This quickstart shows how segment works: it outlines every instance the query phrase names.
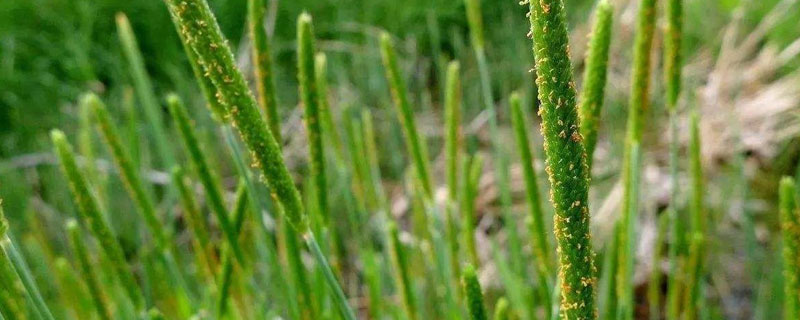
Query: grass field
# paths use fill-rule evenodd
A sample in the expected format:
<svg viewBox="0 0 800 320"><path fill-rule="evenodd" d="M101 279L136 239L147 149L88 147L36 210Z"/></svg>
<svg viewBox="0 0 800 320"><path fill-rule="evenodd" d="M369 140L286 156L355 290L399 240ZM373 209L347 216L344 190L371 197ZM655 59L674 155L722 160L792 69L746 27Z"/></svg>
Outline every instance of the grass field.
<svg viewBox="0 0 800 320"><path fill-rule="evenodd" d="M800 178L800 32L796 27L800 6L797 0L650 0L410 1L150 0L9 0L0 2L0 285L0 319L797 319L800 315L800 215L795 179Z"/></svg>

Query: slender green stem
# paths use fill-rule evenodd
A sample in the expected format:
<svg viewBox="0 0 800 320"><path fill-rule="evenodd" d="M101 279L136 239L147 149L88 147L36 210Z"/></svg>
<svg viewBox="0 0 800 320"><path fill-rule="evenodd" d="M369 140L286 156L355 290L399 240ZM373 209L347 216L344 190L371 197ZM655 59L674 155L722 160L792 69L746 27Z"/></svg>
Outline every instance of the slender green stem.
<svg viewBox="0 0 800 320"><path fill-rule="evenodd" d="M327 262L313 233L309 231L302 235L312 254L318 262L322 264L321 267L322 271L330 290L334 291L333 298L342 316L346 320L355 320L356 318L354 313L350 308L345 295L338 283L339 283Z"/></svg>
<svg viewBox="0 0 800 320"><path fill-rule="evenodd" d="M550 246L548 240L548 236L545 230L544 215L537 180L538 180L536 172L534 168L534 157L529 142L528 134L527 120L522 110L519 95L515 92L510 96L511 118L515 133L516 145L520 155L525 183L526 193L529 210L529 216L532 222L531 236L537 267L545 275L549 275L550 253Z"/></svg>
<svg viewBox="0 0 800 320"><path fill-rule="evenodd" d="M327 58L324 52L318 52L315 57L315 71L317 92L319 92L318 97L322 129L326 136L329 136L328 140L333 147L334 155L340 160L345 158L344 153L344 147L341 138L334 121L330 104L328 101L328 87L327 64Z"/></svg>
<svg viewBox="0 0 800 320"><path fill-rule="evenodd" d="M122 44L123 51L130 65L130 70L135 89L139 100L145 113L148 123L151 128L156 148L161 161L162 166L169 168L175 164L175 157L171 148L169 148L168 137L164 128L159 103L155 96L152 84L146 71L142 55L127 17L123 13L118 13L116 19L118 34L120 40Z"/></svg>
<svg viewBox="0 0 800 320"><path fill-rule="evenodd" d="M178 130L186 148L189 153L189 157L194 168L198 175L206 193L209 203L236 258L239 263L245 263L244 255L238 241L235 229L230 219L228 210L226 209L218 177L209 164L206 156L201 147L194 128L185 107L178 96L172 94L167 97L167 103L170 112L179 130Z"/></svg>
<svg viewBox="0 0 800 320"><path fill-rule="evenodd" d="M512 314L510 309L508 300L504 297L500 297L497 301L495 305L494 314L492 320L509 320L512 318L511 315Z"/></svg>
<svg viewBox="0 0 800 320"><path fill-rule="evenodd" d="M66 228L68 233L70 244L73 249L80 268L81 274L87 286L98 315L102 319L112 319L109 307L106 302L99 282L96 274L96 271L91 262L90 257L85 244L81 230L76 221L71 219L67 221Z"/></svg>
<svg viewBox="0 0 800 320"><path fill-rule="evenodd" d="M101 213L96 201L89 189L82 172L78 168L72 148L62 131L52 130L51 137L55 148L55 152L60 160L63 173L67 177L74 200L78 207L82 221L87 224L94 237L98 240L103 251L111 262L112 267L120 280L135 308L139 310L144 310L144 298L129 267L122 249L112 232L110 227Z"/></svg>
<svg viewBox="0 0 800 320"><path fill-rule="evenodd" d="M462 219L463 223L462 232L464 239L463 241L469 261L474 266L480 266L480 261L475 238L476 220L477 213L475 206L478 190L478 185L483 167L483 158L478 154L468 160L464 167L464 176L465 180L464 184L462 214Z"/></svg>
<svg viewBox="0 0 800 320"><path fill-rule="evenodd" d="M690 116L690 139L689 146L691 185L691 192L689 212L691 216L691 230L693 234L696 233L705 234L707 231L707 220L704 208L704 191L703 173L701 157L701 139L699 129L699 117L697 112L692 112Z"/></svg>
<svg viewBox="0 0 800 320"><path fill-rule="evenodd" d="M398 226L393 222L389 222L387 227L389 236L391 256L395 271L396 288L398 288L407 317L412 320L417 319L416 300L413 287L408 268L408 260L406 254L405 248L400 240Z"/></svg>
<svg viewBox="0 0 800 320"><path fill-rule="evenodd" d="M785 176L780 182L780 186L779 190L780 196L780 215L783 244L784 294L784 319L796 319L800 312L800 275L798 274L800 269L800 214L798 214L798 209L795 183L793 179Z"/></svg>
<svg viewBox="0 0 800 320"><path fill-rule="evenodd" d="M193 191L188 187L184 171L182 168L175 166L172 171L172 182L176 185L176 189L178 190L186 219L194 235L192 238L195 243L195 249L198 261L205 264L209 275L213 275L216 267L216 263L214 249L210 236L205 216L201 214L196 202Z"/></svg>
<svg viewBox="0 0 800 320"><path fill-rule="evenodd" d="M551 200L555 209L554 228L558 245L561 304L560 311L562 319L596 319L595 295L596 269L590 239L588 197L588 170L585 150L578 128L579 123L576 106L576 95L568 52L568 41L563 0L530 1L533 48L536 58L537 83L539 90L540 110L548 175L551 183Z"/></svg>
<svg viewBox="0 0 800 320"><path fill-rule="evenodd" d="M688 320L693 320L699 318L702 311L702 290L703 286L702 281L703 257L705 253L704 236L699 233L693 233L689 250L687 281L685 298L683 319Z"/></svg>
<svg viewBox="0 0 800 320"><path fill-rule="evenodd" d="M217 302L216 314L218 319L222 319L226 312L228 297L230 293L234 268L234 264L233 259L236 259L230 254L224 254L223 259L223 265L220 278L218 281L219 294ZM248 207L248 195L246 191L246 184L241 180L236 192L235 203L233 211L234 223L234 232L238 235L241 233Z"/></svg>
<svg viewBox="0 0 800 320"><path fill-rule="evenodd" d="M459 73L460 65L456 60L449 63L447 70L445 93L445 142L444 153L446 165L446 178L448 191L447 216L447 232L448 236L451 260L451 268L455 279L460 278L459 247L458 243L459 235L458 225L456 221L457 210L457 206L459 195L459 186L458 173L461 149L461 86Z"/></svg>
<svg viewBox="0 0 800 320"><path fill-rule="evenodd" d="M584 83L579 97L580 129L586 147L587 161L590 172L592 167L593 157L597 139L598 118L603 105L610 44L613 21L613 7L608 0L601 0L596 9L594 25L592 31L586 58L586 64L583 78Z"/></svg>
<svg viewBox="0 0 800 320"><path fill-rule="evenodd" d="M280 118L278 109L277 98L272 61L270 42L266 31L263 24L266 12L265 8L266 0L248 0L247 4L248 14L248 28L252 43L252 62L254 66L256 89L259 104L264 111L269 126L277 141L281 142L279 130L280 124Z"/></svg>
<svg viewBox="0 0 800 320"><path fill-rule="evenodd" d="M1 259L10 261L11 265L17 276L21 281L26 291L26 298L30 301L33 306L35 311L39 318L49 320L55 319L41 294L30 270L22 255L18 250L9 234L8 227L8 223L5 217L2 207L0 206L0 260ZM3 204L0 199L0 205Z"/></svg>
<svg viewBox="0 0 800 320"><path fill-rule="evenodd" d="M462 282L464 293L467 299L467 304L471 320L484 320L488 319L485 308L483 295L480 283L479 283L474 266L468 264L464 269L464 272Z"/></svg>
<svg viewBox="0 0 800 320"><path fill-rule="evenodd" d="M478 67L481 93L483 106L488 115L489 131L493 155L493 161L498 190L500 195L501 214L508 227L518 225L511 209L512 200L509 180L510 182L509 160L504 146L505 144L500 134L489 69L486 57L483 25L481 13L480 0L465 0L466 10L472 44ZM513 270L521 275L523 275L521 247L518 233L516 228L510 227L505 230L508 234L508 244L511 262Z"/></svg>
<svg viewBox="0 0 800 320"><path fill-rule="evenodd" d="M298 80L300 84L300 94L303 103L305 114L304 120L308 137L309 152L311 175L314 182L318 211L322 216L320 221L327 225L330 219L328 211L328 193L323 144L318 90L315 73L315 53L313 29L310 15L304 13L299 16L297 24Z"/></svg>
<svg viewBox="0 0 800 320"><path fill-rule="evenodd" d="M382 59L386 70L386 75L398 115L403 129L407 152L412 156L415 171L420 183L424 194L428 199L432 199L433 194L432 183L430 176L429 161L425 141L421 138L417 129L413 110L410 104L404 78L399 66L395 51L393 42L389 34L385 32L381 34L380 42Z"/></svg>
<svg viewBox="0 0 800 320"><path fill-rule="evenodd" d="M102 101L95 94L87 94L83 99L91 108L96 123L100 132L107 144L112 154L114 161L120 172L123 181L127 189L145 220L152 235L158 247L163 249L169 246L169 239L160 220L157 216L155 206L145 189L138 170L130 159L129 154L122 144L119 133Z"/></svg>
<svg viewBox="0 0 800 320"><path fill-rule="evenodd" d="M629 104L626 144L623 174L623 205L622 216L621 249L619 253L619 275L617 279L617 294L619 298L619 314L622 319L633 319L632 270L635 260L633 245L637 218L638 214L637 195L639 184L634 177L639 175L639 166L633 166L631 162L638 161L633 154L634 145L638 148L641 141L644 116L649 107L649 99L651 54L654 32L656 0L641 0L637 18L637 29L634 46L634 58L631 79L632 86Z"/></svg>
<svg viewBox="0 0 800 320"><path fill-rule="evenodd" d="M657 220L657 231L656 238L653 245L653 253L651 265L650 276L647 290L650 319L655 320L661 319L661 300L662 290L661 286L662 282L661 269L661 262L663 258L663 246L667 232L667 228L669 220L667 215L660 215Z"/></svg>

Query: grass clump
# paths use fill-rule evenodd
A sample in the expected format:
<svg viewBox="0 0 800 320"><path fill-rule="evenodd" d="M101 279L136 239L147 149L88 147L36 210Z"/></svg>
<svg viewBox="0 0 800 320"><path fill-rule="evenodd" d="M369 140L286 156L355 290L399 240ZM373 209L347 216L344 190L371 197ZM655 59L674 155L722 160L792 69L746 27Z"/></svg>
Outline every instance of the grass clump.
<svg viewBox="0 0 800 320"><path fill-rule="evenodd" d="M316 238L309 228L308 220L298 191L282 158L280 147L261 116L254 98L247 86L241 72L237 69L230 49L225 42L218 26L205 0L186 1L166 0L167 5L178 28L186 44L197 54L198 64L203 67L217 91L219 101L225 106L227 115L237 129L251 153L255 166L261 170L271 190L279 201L288 221L303 237L323 271L328 284L333 292L333 297L342 316L347 319L354 319L355 317L338 282L333 275L325 257L321 255Z"/></svg>

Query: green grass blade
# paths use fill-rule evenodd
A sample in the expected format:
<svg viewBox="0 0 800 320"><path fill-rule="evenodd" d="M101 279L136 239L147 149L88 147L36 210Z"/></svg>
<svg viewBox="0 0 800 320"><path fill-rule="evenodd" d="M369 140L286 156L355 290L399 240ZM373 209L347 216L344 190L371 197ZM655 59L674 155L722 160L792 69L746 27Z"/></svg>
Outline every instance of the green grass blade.
<svg viewBox="0 0 800 320"><path fill-rule="evenodd" d="M532 222L531 235L534 254L536 261L537 269L545 275L545 279L549 278L550 262L550 246L545 228L544 215L542 206L540 193L537 182L538 178L534 166L534 157L530 147L527 120L522 110L520 99L518 93L512 93L510 100L511 114L512 124L514 128L516 145L520 155L525 184L526 198L529 209L529 217Z"/></svg>
<svg viewBox="0 0 800 320"><path fill-rule="evenodd" d="M468 264L464 269L463 279L462 282L464 293L467 299L467 304L471 320L486 320L487 318L482 290L479 282L477 278L476 270L473 266Z"/></svg>
<svg viewBox="0 0 800 320"><path fill-rule="evenodd" d="M200 146L199 140L185 107L178 96L170 94L167 98L167 104L171 114L179 130L180 135L189 154L189 157L194 168L197 173L204 188L209 203L231 248L234 255L239 263L244 263L245 258L239 243L235 229L230 219L228 210L226 209L221 189L217 175L208 163L207 157Z"/></svg>
<svg viewBox="0 0 800 320"><path fill-rule="evenodd" d="M117 276L120 280L135 308L140 311L144 311L144 297L126 261L123 251L102 214L94 197L89 190L82 171L78 169L73 150L62 131L54 130L51 135L56 154L60 160L62 170L69 183L73 198L78 207L81 218L88 226L93 235L99 242L101 247L111 263Z"/></svg>
<svg viewBox="0 0 800 320"><path fill-rule="evenodd" d="M119 133L102 101L95 94L88 94L82 98L89 105L92 110L94 120L99 130L110 150L112 154L114 162L119 170L121 177L127 189L144 219L150 231L157 246L162 249L167 248L169 240L162 223L157 216L155 206L152 200L145 189L138 170L133 163L121 141Z"/></svg>
<svg viewBox="0 0 800 320"><path fill-rule="evenodd" d="M669 220L667 215L660 215L657 220L657 231L656 238L653 245L653 251L651 266L650 276L648 284L647 291L649 309L649 318L653 320L657 320L661 319L661 303L662 299L661 294L662 289L661 286L662 282L661 271L661 262L663 258L663 246L667 233L667 228Z"/></svg>
<svg viewBox="0 0 800 320"><path fill-rule="evenodd" d="M481 93L483 106L488 114L489 132L491 141L493 161L497 186L499 190L501 209L501 214L508 227L517 225L516 219L511 211L512 197L511 199L510 181L509 160L504 146L505 144L500 134L493 94L489 67L486 57L483 24L481 14L480 0L465 0L466 9L471 39L478 67ZM509 228L504 229L508 234L508 244L512 269L521 275L523 274L522 263L521 242L516 228Z"/></svg>
<svg viewBox="0 0 800 320"><path fill-rule="evenodd" d="M219 294L217 302L216 314L218 319L222 319L226 313L228 297L230 293L234 268L234 264L233 259L236 259L230 254L224 254L223 263L220 279L218 281ZM234 226L234 232L239 235L243 226L246 212L248 208L248 195L246 191L246 184L241 180L236 192L234 210L233 208Z"/></svg>
<svg viewBox="0 0 800 320"><path fill-rule="evenodd" d="M252 62L254 67L256 91L258 95L258 100L259 104L264 111L270 129L277 141L281 142L280 133L280 117L278 109L276 88L275 83L270 44L270 40L263 25L266 13L266 0L248 0L247 4L248 14L248 28L252 43Z"/></svg>
<svg viewBox="0 0 800 320"><path fill-rule="evenodd" d="M299 16L297 24L298 80L300 84L300 94L304 108L305 115L304 120L308 137L309 153L311 172L311 176L314 182L318 211L322 216L320 220L327 226L330 220L328 209L328 193L323 144L318 90L315 73L315 54L313 28L310 14L303 13Z"/></svg>
<svg viewBox="0 0 800 320"><path fill-rule="evenodd" d="M70 245L73 249L73 253L77 259L81 274L87 286L98 315L101 319L112 319L109 307L104 297L101 286L97 277L96 271L91 262L90 257L83 238L80 228L75 220L69 220L66 225L69 238Z"/></svg>
<svg viewBox="0 0 800 320"><path fill-rule="evenodd" d="M465 180L464 185L462 211L462 219L463 225L462 229L463 241L469 262L474 266L480 266L480 261L477 249L475 234L477 213L475 208L479 181L483 167L483 159L480 155L476 155L466 161L467 162L464 166L464 176Z"/></svg>
<svg viewBox="0 0 800 320"><path fill-rule="evenodd" d="M416 299L409 270L407 254L399 236L399 231L397 225L393 222L388 222L387 230L389 234L390 246L390 254L393 265L394 265L396 286L398 288L407 317L412 320L417 319Z"/></svg>
<svg viewBox="0 0 800 320"><path fill-rule="evenodd" d="M638 206L632 206L636 201L639 184L633 177L639 175L639 168L631 163L637 160L633 154L634 145L638 148L641 141L644 117L649 107L649 98L651 63L651 54L654 32L656 0L641 0L637 15L637 28L634 46L634 57L631 75L631 90L627 126L626 149L623 161L623 198L622 221L621 243L619 271L617 287L617 294L619 298L619 307L618 311L622 319L632 319L633 317L632 272L635 256L632 247L633 245L638 212Z"/></svg>
<svg viewBox="0 0 800 320"><path fill-rule="evenodd" d="M558 245L561 306L561 317L565 319L596 319L597 311L595 304L595 280L596 269L590 239L588 197L588 170L585 151L578 128L579 123L576 106L576 97L568 51L568 39L563 2L559 0L529 1L531 13L531 27L536 63L537 83L539 90L540 109L548 175L552 186L551 197L555 210L554 227Z"/></svg>
<svg viewBox="0 0 800 320"><path fill-rule="evenodd" d="M177 166L172 169L172 181L175 185L179 193L181 202L184 212L184 217L188 222L188 224L192 231L194 236L192 238L195 243L195 253L197 256L197 262L205 264L205 269L208 275L212 277L216 267L216 263L214 249L208 229L207 223L205 219L197 205L193 192L187 184L185 174L183 169Z"/></svg>
<svg viewBox="0 0 800 320"><path fill-rule="evenodd" d="M783 241L783 259L784 287L784 319L795 319L800 313L800 277L799 273L800 268L798 260L800 256L800 214L798 214L798 208L795 183L792 178L784 177L780 182L779 194L781 230Z"/></svg>
<svg viewBox="0 0 800 320"><path fill-rule="evenodd" d="M667 107L670 112L675 111L680 94L681 88L682 54L681 53L682 48L683 12L683 0L667 0L665 9L667 17L664 40L664 66L665 88L667 100Z"/></svg>
<svg viewBox="0 0 800 320"><path fill-rule="evenodd" d="M460 278L459 248L458 244L459 234L458 226L456 219L459 196L459 185L458 174L461 149L461 101L460 64L456 61L451 61L448 66L446 76L445 99L445 143L444 152L446 167L445 171L448 191L447 214L447 229L451 260L451 269L456 280Z"/></svg>
<svg viewBox="0 0 800 320"><path fill-rule="evenodd" d="M613 23L613 7L608 0L601 0L596 9L595 18L586 58L586 66L584 70L584 83L579 98L580 130L586 149L588 167L591 173L593 157L597 139L598 120L604 101L604 91L606 83L610 43Z"/></svg>
<svg viewBox="0 0 800 320"><path fill-rule="evenodd" d="M161 108L155 96L152 84L146 71L142 55L127 17L123 13L118 13L116 19L118 34L120 40L122 44L123 51L130 66L130 70L135 89L140 103L145 113L145 116L151 129L157 151L161 161L162 166L169 168L175 164L175 156L169 144L161 113Z"/></svg>
<svg viewBox="0 0 800 320"><path fill-rule="evenodd" d="M388 33L382 33L380 40L381 54L386 72L386 77L389 84L394 102L403 130L405 140L406 148L412 158L415 171L421 185L424 194L428 199L432 199L433 193L432 181L430 176L429 161L424 139L420 136L416 126L413 109L410 104L403 74L400 69L393 42Z"/></svg>
<svg viewBox="0 0 800 320"><path fill-rule="evenodd" d="M11 261L10 262L16 275L22 283L25 289L27 298L33 306L35 311L39 318L49 320L55 319L41 294L28 266L23 257L16 247L9 234L7 221L4 214L2 207L0 207L0 259Z"/></svg>
<svg viewBox="0 0 800 320"><path fill-rule="evenodd" d="M495 305L494 314L492 320L511 320L511 313L508 300L504 297L500 297L497 301Z"/></svg>
<svg viewBox="0 0 800 320"><path fill-rule="evenodd" d="M704 199L703 195L705 191L704 187L701 149L701 139L699 129L699 117L697 112L692 112L690 116L690 140L689 144L690 162L691 188L691 192L689 212L691 216L691 229L693 234L696 233L705 234L707 230L707 219L704 207Z"/></svg>

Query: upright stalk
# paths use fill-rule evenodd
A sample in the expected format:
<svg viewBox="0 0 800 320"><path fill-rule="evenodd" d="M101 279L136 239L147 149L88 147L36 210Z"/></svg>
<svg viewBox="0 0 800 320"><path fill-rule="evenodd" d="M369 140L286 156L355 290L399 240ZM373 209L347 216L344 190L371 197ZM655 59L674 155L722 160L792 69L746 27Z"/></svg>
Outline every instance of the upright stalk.
<svg viewBox="0 0 800 320"><path fill-rule="evenodd" d="M464 293L467 299L469 313L472 320L484 320L488 319L484 305L483 295L481 286L478 280L475 268L471 265L467 265L465 268L462 282Z"/></svg>
<svg viewBox="0 0 800 320"><path fill-rule="evenodd" d="M383 33L380 38L381 54L386 71L386 75L398 115L403 129L406 147L408 152L412 158L416 174L421 186L423 193L427 199L432 199L433 195L432 186L432 182L430 177L429 160L424 140L419 134L417 129L413 110L409 101L404 77L400 69L395 52L393 41L388 33Z"/></svg>
<svg viewBox="0 0 800 320"><path fill-rule="evenodd" d="M308 137L309 155L311 174L314 184L318 210L322 217L318 221L327 226L330 220L328 209L328 193L323 144L318 90L315 73L315 56L314 39L311 16L306 13L299 15L297 23L298 81L300 85L300 94L305 113L304 120Z"/></svg>
<svg viewBox="0 0 800 320"><path fill-rule="evenodd" d="M266 0L248 0L247 5L248 12L247 21L248 29L252 44L251 58L254 67L256 91L258 95L258 100L259 104L264 111L268 125L273 132L279 130L280 126L280 119L277 102L276 91L270 44L269 38L264 27L264 23L266 12Z"/></svg>
<svg viewBox="0 0 800 320"><path fill-rule="evenodd" d="M109 307L106 302L100 285L91 262L80 228L75 220L69 219L66 225L66 228L68 233L70 245L76 258L80 268L80 272L87 286L98 315L101 319L112 319Z"/></svg>
<svg viewBox="0 0 800 320"><path fill-rule="evenodd" d="M45 302L31 273L30 269L8 233L8 224L1 206L0 207L0 259L7 260L10 262L16 275L22 283L25 289L27 299L31 304L35 313L40 319L51 320L55 319L49 308Z"/></svg>
<svg viewBox="0 0 800 320"><path fill-rule="evenodd" d="M784 319L796 319L800 312L800 269L800 216L798 209L795 183L793 179L789 177L784 177L780 183L779 193L781 230L783 239L783 250L784 294Z"/></svg>
<svg viewBox="0 0 800 320"><path fill-rule="evenodd" d="M620 244L622 248L619 252L619 274L617 278L617 295L619 299L618 317L624 320L633 319L633 302L632 285L633 267L635 263L635 249L636 227L638 212L638 196L639 182L634 177L639 175L640 168L631 164L638 163L640 155L633 152L634 147L638 148L641 144L644 117L649 107L649 99L651 54L654 32L656 0L641 0L637 18L637 29L635 37L630 97L623 171L623 191L622 226Z"/></svg>
<svg viewBox="0 0 800 320"><path fill-rule="evenodd" d="M409 319L413 320L417 319L416 300L412 283L412 279L410 278L407 254L403 245L400 241L398 227L394 222L388 222L389 243L391 252L390 255L395 268L396 273L394 277L396 280L396 285L399 291L406 314Z"/></svg>
<svg viewBox="0 0 800 320"><path fill-rule="evenodd" d="M53 130L50 135L55 148L55 152L60 161L62 170L68 181L74 200L78 207L81 219L89 228L93 235L99 242L104 252L127 294L136 309L140 312L144 312L144 297L126 260L125 256L110 227L101 213L96 200L88 188L82 171L78 168L73 149L62 132L58 130Z"/></svg>
<svg viewBox="0 0 800 320"><path fill-rule="evenodd" d="M184 43L196 53L197 63L204 69L214 85L228 117L234 124L252 155L255 167L260 168L271 191L280 202L288 222L300 233L312 249L318 246L315 237L308 224L308 218L304 211L301 197L283 160L280 148L275 138L270 132L258 109L255 99L249 90L242 74L236 67L230 47L226 44L218 25L205 0L165 0ZM356 318L334 276L325 276L327 281L334 294L333 298L343 318L348 320ZM332 274L326 259L320 254L313 254L326 275Z"/></svg>
<svg viewBox="0 0 800 320"><path fill-rule="evenodd" d="M174 120L181 138L188 152L193 167L200 179L200 181L203 186L210 206L221 227L223 234L231 248L232 252L239 263L244 263L245 260L243 252L240 246L235 228L231 221L229 212L226 208L218 178L215 172L209 164L208 159L202 148L195 129L184 105L177 95L171 94L167 97L167 104L170 112Z"/></svg>
<svg viewBox="0 0 800 320"><path fill-rule="evenodd" d="M456 220L458 197L459 197L458 164L460 160L461 132L461 86L459 73L460 67L458 61L453 61L448 64L446 77L445 96L445 149L444 153L446 165L446 177L448 193L448 198L446 214L450 248L451 268L457 280L460 276L459 250L458 241L458 226Z"/></svg>
<svg viewBox="0 0 800 320"><path fill-rule="evenodd" d="M477 61L483 107L488 114L489 132L491 142L495 175L500 196L501 214L507 225L509 256L513 271L522 274L522 258L520 241L517 231L513 226L517 225L516 219L511 210L511 200L509 161L499 129L488 63L486 57L484 33L480 0L465 0L467 18L468 22L472 47Z"/></svg>
<svg viewBox="0 0 800 320"><path fill-rule="evenodd" d="M551 200L555 209L554 226L558 249L561 304L559 310L562 319L595 319L597 315L595 300L596 269L590 239L590 217L588 203L588 169L585 150L579 130L578 112L576 106L576 95L568 50L568 35L563 0L529 1L531 29L536 63L537 84L539 89L541 124L548 174L551 185Z"/></svg>
<svg viewBox="0 0 800 320"><path fill-rule="evenodd" d="M175 164L175 157L171 148L169 148L168 137L164 127L161 112L161 108L155 96L152 84L149 77L146 72L143 58L130 24L126 16L119 12L116 17L117 29L119 38L122 44L123 51L129 63L134 87L140 103L144 111L148 124L151 129L155 145L163 167L170 168Z"/></svg>
<svg viewBox="0 0 800 320"><path fill-rule="evenodd" d="M586 150L588 166L591 174L593 158L597 137L598 118L603 105L610 44L613 21L613 7L608 0L601 0L597 6L594 23L587 53L583 79L584 83L578 99L580 118L580 132L583 137Z"/></svg>

